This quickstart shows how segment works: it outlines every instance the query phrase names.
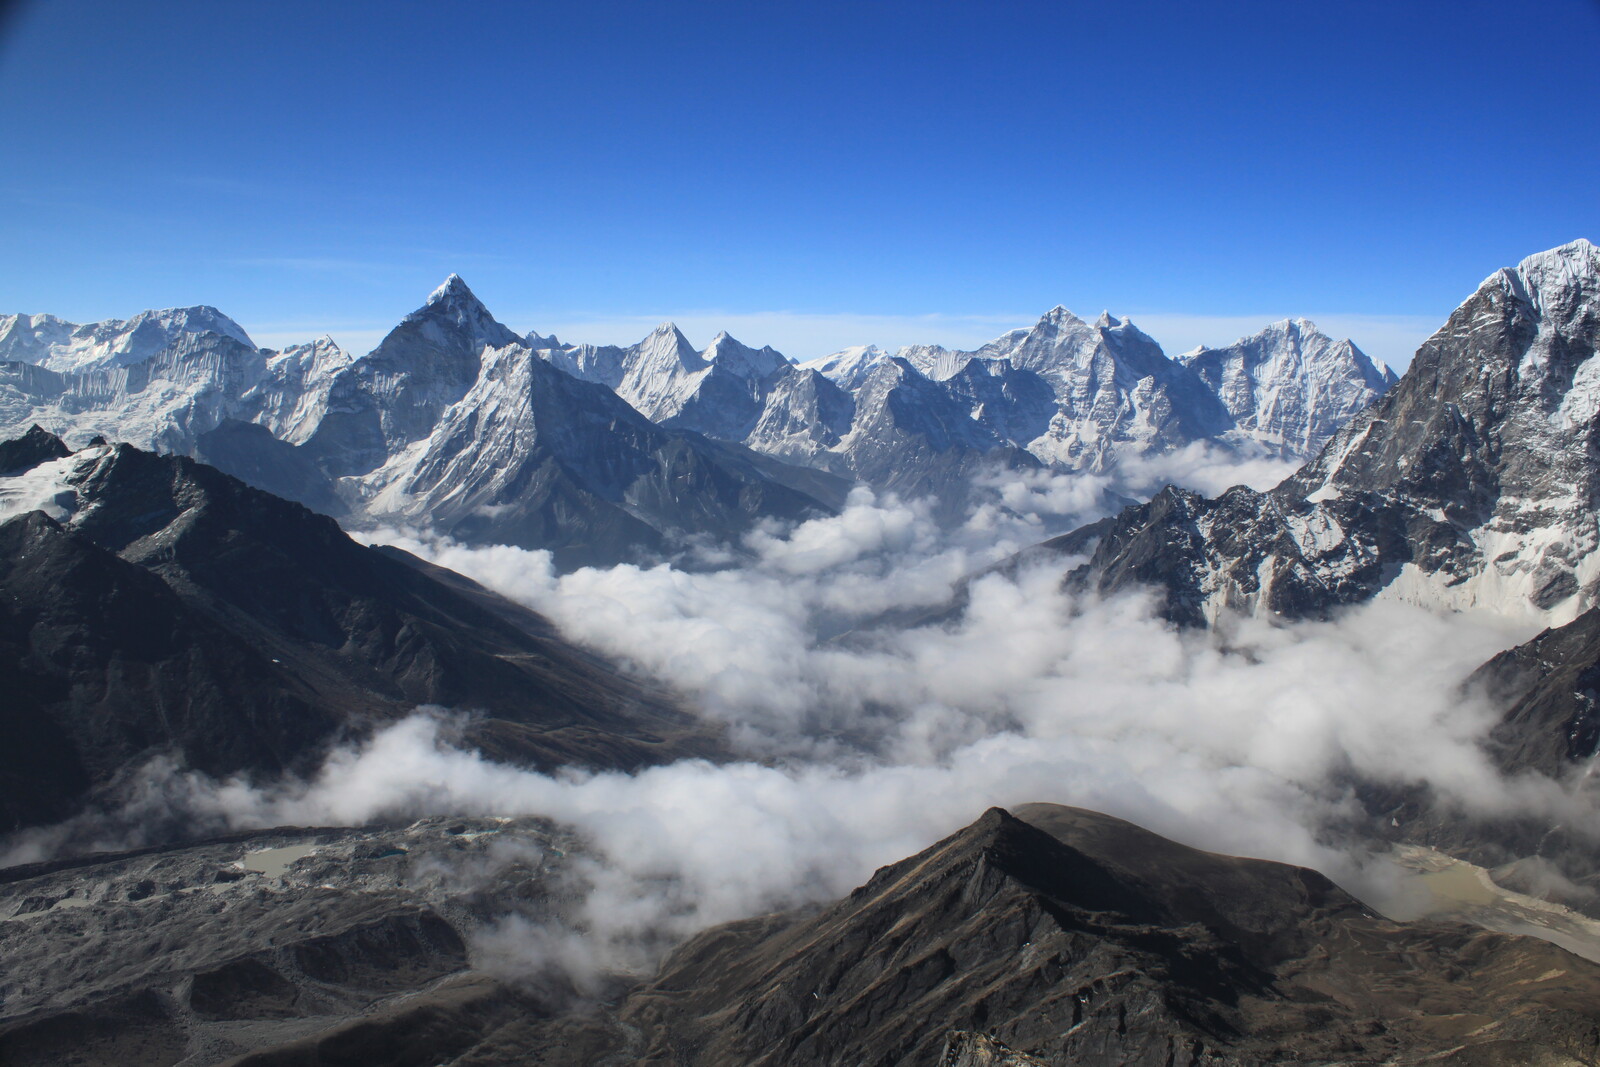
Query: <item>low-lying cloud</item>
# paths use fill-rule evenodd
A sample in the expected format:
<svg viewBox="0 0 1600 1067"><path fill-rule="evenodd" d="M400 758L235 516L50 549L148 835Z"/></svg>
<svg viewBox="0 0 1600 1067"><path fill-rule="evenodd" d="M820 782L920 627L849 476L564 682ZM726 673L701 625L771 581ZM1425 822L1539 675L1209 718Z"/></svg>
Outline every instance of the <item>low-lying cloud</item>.
<svg viewBox="0 0 1600 1067"><path fill-rule="evenodd" d="M383 538L548 615L569 638L672 686L688 705L724 724L743 758L727 764L688 761L631 774L569 771L548 776L489 762L454 745L453 713L427 709L331 756L311 780L268 783L211 780L165 765L148 774L143 802L208 827L351 824L432 814L539 814L580 828L599 859L580 865L587 892L575 927L543 928L510 918L481 958L500 968L648 969L666 945L715 922L844 894L881 865L912 854L994 806L1047 800L1099 809L1201 847L1309 865L1376 896L1393 871L1327 846L1317 829L1349 805L1350 773L1392 783L1426 782L1473 813L1556 809L1565 795L1548 781L1504 782L1477 748L1496 711L1459 687L1474 667L1529 634L1488 616L1444 616L1398 603L1371 603L1331 621L1284 626L1243 618L1216 632L1180 632L1154 615L1151 597L1082 598L1061 590L1062 558L985 574L970 582L963 614L941 615L956 583L1026 544L1040 508L979 508L962 528L941 530L926 507L859 492L841 515L748 535L741 566L695 572L667 564L556 572L546 552L468 546L391 530ZM1019 503L1040 494L1054 513L1079 508L1091 518L1106 489L1031 476L1010 491ZM39 852L60 841L43 833L12 843ZM1195 471L1216 459L1196 454Z"/></svg>

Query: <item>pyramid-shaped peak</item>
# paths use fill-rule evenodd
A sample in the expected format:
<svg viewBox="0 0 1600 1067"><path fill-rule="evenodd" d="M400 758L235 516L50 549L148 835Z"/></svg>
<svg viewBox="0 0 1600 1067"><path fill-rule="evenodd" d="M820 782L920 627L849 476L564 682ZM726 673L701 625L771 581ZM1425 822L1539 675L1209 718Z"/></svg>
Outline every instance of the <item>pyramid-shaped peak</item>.
<svg viewBox="0 0 1600 1067"><path fill-rule="evenodd" d="M647 336L629 349L634 354L630 361L636 361L636 368L649 366L661 369L675 364L684 370L693 371L703 370L706 362L673 322L665 321L660 324Z"/></svg>
<svg viewBox="0 0 1600 1067"><path fill-rule="evenodd" d="M648 336L639 343L640 348L658 349L670 347L685 353L699 354L674 322L667 320L657 325Z"/></svg>
<svg viewBox="0 0 1600 1067"><path fill-rule="evenodd" d="M1044 314L1041 318L1040 323L1065 324L1081 324L1082 320L1063 305L1058 304Z"/></svg>
<svg viewBox="0 0 1600 1067"><path fill-rule="evenodd" d="M429 305L449 301L453 302L468 301L477 302L477 299L460 275L453 272L447 276L444 282L429 295L425 304Z"/></svg>
<svg viewBox="0 0 1600 1067"><path fill-rule="evenodd" d="M432 292L424 305L406 317L402 325L422 329L438 343L442 337L437 331L462 332L471 356L471 366L475 368L477 354L487 347L499 348L521 343L521 338L498 321L468 287L459 275L452 273L441 286ZM393 332L379 346L380 351L390 345Z"/></svg>

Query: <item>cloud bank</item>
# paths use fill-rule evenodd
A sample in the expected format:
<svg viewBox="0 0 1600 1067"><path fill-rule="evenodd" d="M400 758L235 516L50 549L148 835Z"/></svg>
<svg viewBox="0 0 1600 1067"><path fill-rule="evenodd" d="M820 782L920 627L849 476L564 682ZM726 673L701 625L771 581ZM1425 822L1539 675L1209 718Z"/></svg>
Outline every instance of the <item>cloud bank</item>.
<svg viewBox="0 0 1600 1067"><path fill-rule="evenodd" d="M568 637L673 687L688 705L725 725L742 758L722 766L694 760L632 774L569 772L547 776L493 763L453 745L455 713L429 708L331 756L313 779L270 783L210 780L163 763L150 768L120 827L161 811L205 828L351 824L432 814L539 814L578 827L594 850L579 866L584 901L567 927L537 927L512 916L484 942L480 962L508 971L558 964L577 973L649 969L667 946L709 924L846 893L879 866L912 854L993 806L1046 800L1103 810L1199 847L1314 866L1372 899L1392 888L1393 868L1330 848L1316 830L1353 803L1345 791L1352 772L1387 783L1427 782L1470 812L1555 811L1570 801L1551 782L1501 780L1476 747L1496 711L1458 687L1473 668L1530 634L1493 617L1443 616L1398 603L1374 602L1331 621L1286 626L1242 618L1212 633L1180 632L1156 617L1147 595L1098 600L1061 591L1062 560L993 572L971 581L965 613L920 624L904 622L945 605L956 582L1028 543L1046 516L1092 517L1110 482L1035 475L996 489L1004 504L980 505L960 528L940 529L927 506L858 492L839 516L749 534L741 565L718 570L625 566L557 574L547 553L503 547L474 548L391 530L382 539L464 574L550 617ZM1254 475L1200 453L1174 461L1195 476L1236 481ZM12 860L60 846L60 828L12 840Z"/></svg>

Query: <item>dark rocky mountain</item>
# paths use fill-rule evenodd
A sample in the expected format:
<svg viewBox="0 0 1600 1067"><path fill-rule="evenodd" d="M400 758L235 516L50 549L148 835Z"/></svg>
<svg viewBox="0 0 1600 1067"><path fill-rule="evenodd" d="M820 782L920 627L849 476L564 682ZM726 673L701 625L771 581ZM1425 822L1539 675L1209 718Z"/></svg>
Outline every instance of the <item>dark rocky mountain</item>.
<svg viewBox="0 0 1600 1067"><path fill-rule="evenodd" d="M35 425L22 437L0 443L0 475L23 472L49 460L63 458L71 454L71 450L58 438Z"/></svg>
<svg viewBox="0 0 1600 1067"><path fill-rule="evenodd" d="M1499 655L1481 668L1468 683L1487 692L1494 704L1507 710L1488 738L1488 747L1498 767L1507 774L1531 772L1559 779L1586 765L1600 748L1600 609L1591 608L1569 624L1545 631L1528 642Z"/></svg>
<svg viewBox="0 0 1600 1067"><path fill-rule="evenodd" d="M1102 814L1031 804L1014 816L998 809L918 855L882 869L847 898L828 907L753 918L706 931L673 953L656 977L573 1006L558 973L509 986L471 968L484 925L511 910L528 921L566 923L560 884L583 843L540 820L429 820L401 829L271 831L199 845L17 868L0 875L0 934L16 964L0 1014L0 1055L18 1066L59 1062L70 1050L84 1063L287 1064L570 1064L1149 1065L1302 1063L1595 1064L1600 1053L1600 967L1545 942L1441 922L1396 923L1376 916L1314 871L1198 852Z"/></svg>
<svg viewBox="0 0 1600 1067"><path fill-rule="evenodd" d="M99 446L36 464L10 481L32 487L56 517L27 508L0 528L0 666L8 696L0 708L9 742L0 761L0 808L7 828L59 818L84 797L156 753L175 754L190 766L214 775L304 769L330 744L429 704L478 713L467 739L500 758L547 767L569 763L627 767L717 750L690 719L596 658L565 643L547 622L453 576L442 582L417 560L355 543L332 521L186 458L155 455L124 446ZM6 447L47 455L60 449L44 434Z"/></svg>
<svg viewBox="0 0 1600 1067"><path fill-rule="evenodd" d="M1313 871L1195 852L1104 815L1034 804L1019 819L995 808L967 829L915 856L879 871L870 882L821 914L768 917L708 932L677 951L652 983L629 996L619 1017L643 1036L628 1058L635 1062L933 1064L972 1047L974 1032L999 1049L1048 1065L1309 1062L1397 1062L1525 1063L1542 1056L1593 1060L1596 1012L1584 1002L1600 969L1543 943L1450 925L1401 925L1377 917Z"/></svg>
<svg viewBox="0 0 1600 1067"><path fill-rule="evenodd" d="M1594 603L1600 575L1600 362L1600 248L1579 240L1492 275L1420 349L1402 381L1381 400L1342 428L1315 459L1269 493L1236 486L1214 500L1173 488L1124 513L1104 532L1090 562L1072 574L1073 584L1105 594L1142 583L1163 589L1167 616L1197 626L1228 610L1295 617L1324 615L1335 607L1383 595L1452 609L1483 605L1562 623Z"/></svg>

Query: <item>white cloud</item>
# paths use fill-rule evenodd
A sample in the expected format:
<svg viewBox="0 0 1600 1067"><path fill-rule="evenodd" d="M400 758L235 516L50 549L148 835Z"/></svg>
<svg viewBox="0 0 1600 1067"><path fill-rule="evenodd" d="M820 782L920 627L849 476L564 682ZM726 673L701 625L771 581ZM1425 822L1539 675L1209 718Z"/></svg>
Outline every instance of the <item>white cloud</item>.
<svg viewBox="0 0 1600 1067"><path fill-rule="evenodd" d="M395 532L393 541L546 614L572 639L663 680L701 713L726 724L742 757L722 766L694 760L638 772L539 774L491 763L453 746L450 715L426 710L334 754L309 781L216 782L157 763L120 821L97 832L57 828L12 839L12 859L43 854L70 834L102 846L130 828L180 816L193 827L346 824L432 813L538 814L578 827L595 851L576 868L585 892L573 926L535 926L513 915L480 944L480 965L513 970L560 966L580 982L604 969L648 969L671 942L712 923L845 893L879 866L911 854L993 806L1048 800L1106 811L1197 846L1314 866L1372 897L1389 891L1394 869L1320 843L1317 828L1346 805L1349 771L1390 782L1429 782L1472 811L1552 811L1580 824L1594 818L1549 781L1502 781L1476 746L1495 713L1458 686L1478 664L1529 634L1480 617L1448 616L1389 602L1358 608L1333 621L1285 626L1240 619L1219 632L1182 632L1154 616L1148 596L1083 599L1062 590L1063 559L975 579L964 615L932 624L855 629L888 611L942 606L955 582L1030 540L1039 517L992 505L964 527L941 531L922 506L859 492L841 515L751 535L744 565L710 572L628 565L556 575L546 553L503 547L476 549ZM1103 479L1079 486L1036 478L1008 496L1093 513ZM1236 481L1212 454L1183 461L1213 480Z"/></svg>

